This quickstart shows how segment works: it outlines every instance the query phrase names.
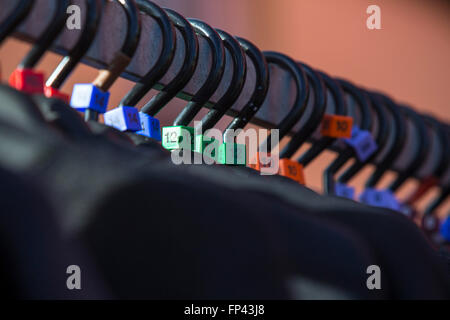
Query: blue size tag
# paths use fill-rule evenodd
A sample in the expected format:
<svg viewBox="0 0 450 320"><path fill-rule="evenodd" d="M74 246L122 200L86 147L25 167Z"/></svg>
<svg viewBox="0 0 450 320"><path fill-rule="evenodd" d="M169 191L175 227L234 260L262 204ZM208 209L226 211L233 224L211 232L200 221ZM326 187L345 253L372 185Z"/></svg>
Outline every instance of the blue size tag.
<svg viewBox="0 0 450 320"><path fill-rule="evenodd" d="M104 114L104 120L106 125L111 126L121 131L141 131L141 125L139 117L139 110L133 107L123 106L125 107L120 107L109 111Z"/></svg>
<svg viewBox="0 0 450 320"><path fill-rule="evenodd" d="M450 241L450 214L443 222L440 227L440 233L442 237L448 241Z"/></svg>
<svg viewBox="0 0 450 320"><path fill-rule="evenodd" d="M335 186L335 193L337 196L353 200L355 196L355 189L352 187L345 184L340 183L336 183Z"/></svg>
<svg viewBox="0 0 450 320"><path fill-rule="evenodd" d="M352 130L352 134L351 138L347 138L343 139L345 143L354 149L359 160L362 162L366 161L377 149L377 145L370 132L366 130L362 130L357 126L353 126Z"/></svg>
<svg viewBox="0 0 450 320"><path fill-rule="evenodd" d="M161 132L160 123L158 119L141 112L139 112L140 121L142 130L135 132L138 134L154 139L158 141L161 141Z"/></svg>
<svg viewBox="0 0 450 320"><path fill-rule="evenodd" d="M398 211L400 210L400 204L393 193L389 190L384 189L380 190L375 189L371 188L367 188L360 196L360 201L364 203L372 206L386 208Z"/></svg>
<svg viewBox="0 0 450 320"><path fill-rule="evenodd" d="M109 92L104 92L92 84L75 84L72 93L70 104L73 108L83 112L87 109L93 110L99 113L104 113L106 112L110 94Z"/></svg>

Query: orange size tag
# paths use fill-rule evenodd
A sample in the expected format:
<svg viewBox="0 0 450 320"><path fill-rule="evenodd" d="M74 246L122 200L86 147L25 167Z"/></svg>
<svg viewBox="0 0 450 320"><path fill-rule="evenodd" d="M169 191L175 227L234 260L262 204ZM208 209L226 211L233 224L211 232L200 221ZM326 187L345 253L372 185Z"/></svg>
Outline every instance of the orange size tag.
<svg viewBox="0 0 450 320"><path fill-rule="evenodd" d="M258 171L262 171L266 168L271 168L272 166L272 161L271 154L269 153L261 152L257 152L255 158L247 165L251 168Z"/></svg>
<svg viewBox="0 0 450 320"><path fill-rule="evenodd" d="M49 98L58 98L62 100L67 103L69 103L70 99L70 96L61 92L61 91L52 87L45 86L44 89L44 95Z"/></svg>
<svg viewBox="0 0 450 320"><path fill-rule="evenodd" d="M289 178L296 181L301 184L305 184L305 180L303 171L303 167L300 163L293 161L289 159L273 159L270 153L262 153L258 152L256 155L255 160L248 164L249 167L268 175L278 174ZM277 165L275 161L278 161L278 171L273 171L277 169Z"/></svg>
<svg viewBox="0 0 450 320"><path fill-rule="evenodd" d="M286 177L296 181L301 184L305 186L305 180L304 176L303 167L300 163L293 161L289 159L280 159L279 164L279 174Z"/></svg>
<svg viewBox="0 0 450 320"><path fill-rule="evenodd" d="M335 138L351 138L352 133L353 117L328 114L325 114L322 121L321 134L324 136Z"/></svg>

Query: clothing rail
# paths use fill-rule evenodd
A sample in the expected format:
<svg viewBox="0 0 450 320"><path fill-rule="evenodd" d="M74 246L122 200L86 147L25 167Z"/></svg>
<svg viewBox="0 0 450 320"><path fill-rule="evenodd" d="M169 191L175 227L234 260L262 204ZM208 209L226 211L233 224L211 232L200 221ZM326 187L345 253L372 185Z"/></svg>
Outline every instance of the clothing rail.
<svg viewBox="0 0 450 320"><path fill-rule="evenodd" d="M121 45L125 37L126 31L126 18L124 12L115 1L106 1L101 24L93 44L88 52L82 60L83 63L96 68L104 68L112 59L114 54ZM289 72L276 65L270 65L270 85L268 95L263 105L251 122L267 128L274 128L289 111L295 98L294 82ZM137 81L154 65L162 48L161 33L159 27L152 18L142 14L142 32L139 46L130 64L121 76L132 81ZM55 1L37 0L30 15L13 36L19 39L33 43L48 24L51 18ZM177 95L180 99L189 100L202 85L207 77L211 60L209 47L205 39L199 36L199 61L194 75L182 92ZM255 84L255 73L253 64L247 56L248 67L246 83L238 100L226 114L234 117L250 98ZM66 28L62 33L52 48L52 51L58 54L65 55L81 34L81 30L70 30ZM184 56L184 45L177 45L174 59L170 68L154 89L159 90L173 78L181 67ZM224 76L219 87L209 102L204 106L210 108L225 92L231 79L233 68L229 51L225 48L227 57ZM15 6L15 1L4 1L0 2L0 22L6 19ZM80 6L82 14L82 24L84 24L85 0L73 0L72 3ZM177 43L183 43L183 38L177 29ZM294 130L299 129L297 124Z"/></svg>

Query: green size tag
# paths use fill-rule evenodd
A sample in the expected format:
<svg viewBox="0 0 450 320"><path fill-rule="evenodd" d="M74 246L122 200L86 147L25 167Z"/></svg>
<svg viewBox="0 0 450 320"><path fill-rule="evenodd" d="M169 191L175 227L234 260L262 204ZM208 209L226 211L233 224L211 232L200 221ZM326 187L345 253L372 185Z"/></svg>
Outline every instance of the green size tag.
<svg viewBox="0 0 450 320"><path fill-rule="evenodd" d="M228 143L223 143L219 148L217 162L221 164L232 165L239 165L246 166L246 145L242 144Z"/></svg>
<svg viewBox="0 0 450 320"><path fill-rule="evenodd" d="M216 160L216 155L220 144L218 140L213 138L206 137L203 135L196 135L194 138L194 151L210 158Z"/></svg>
<svg viewBox="0 0 450 320"><path fill-rule="evenodd" d="M168 127L162 127L162 146L166 149L170 150L181 149L187 149L192 150L194 145L194 138L193 140L194 132L194 128L185 126L172 126Z"/></svg>

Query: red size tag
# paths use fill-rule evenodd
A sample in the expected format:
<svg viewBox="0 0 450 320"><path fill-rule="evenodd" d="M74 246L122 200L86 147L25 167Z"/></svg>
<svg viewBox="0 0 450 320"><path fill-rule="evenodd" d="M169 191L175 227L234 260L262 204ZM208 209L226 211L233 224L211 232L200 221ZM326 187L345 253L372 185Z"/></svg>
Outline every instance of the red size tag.
<svg viewBox="0 0 450 320"><path fill-rule="evenodd" d="M62 100L67 103L69 103L70 99L70 96L52 87L45 86L44 89L44 95L49 98L58 98Z"/></svg>
<svg viewBox="0 0 450 320"><path fill-rule="evenodd" d="M42 72L38 72L31 69L16 69L11 75L9 79L9 85L25 93L32 94L44 94L44 75Z"/></svg>

